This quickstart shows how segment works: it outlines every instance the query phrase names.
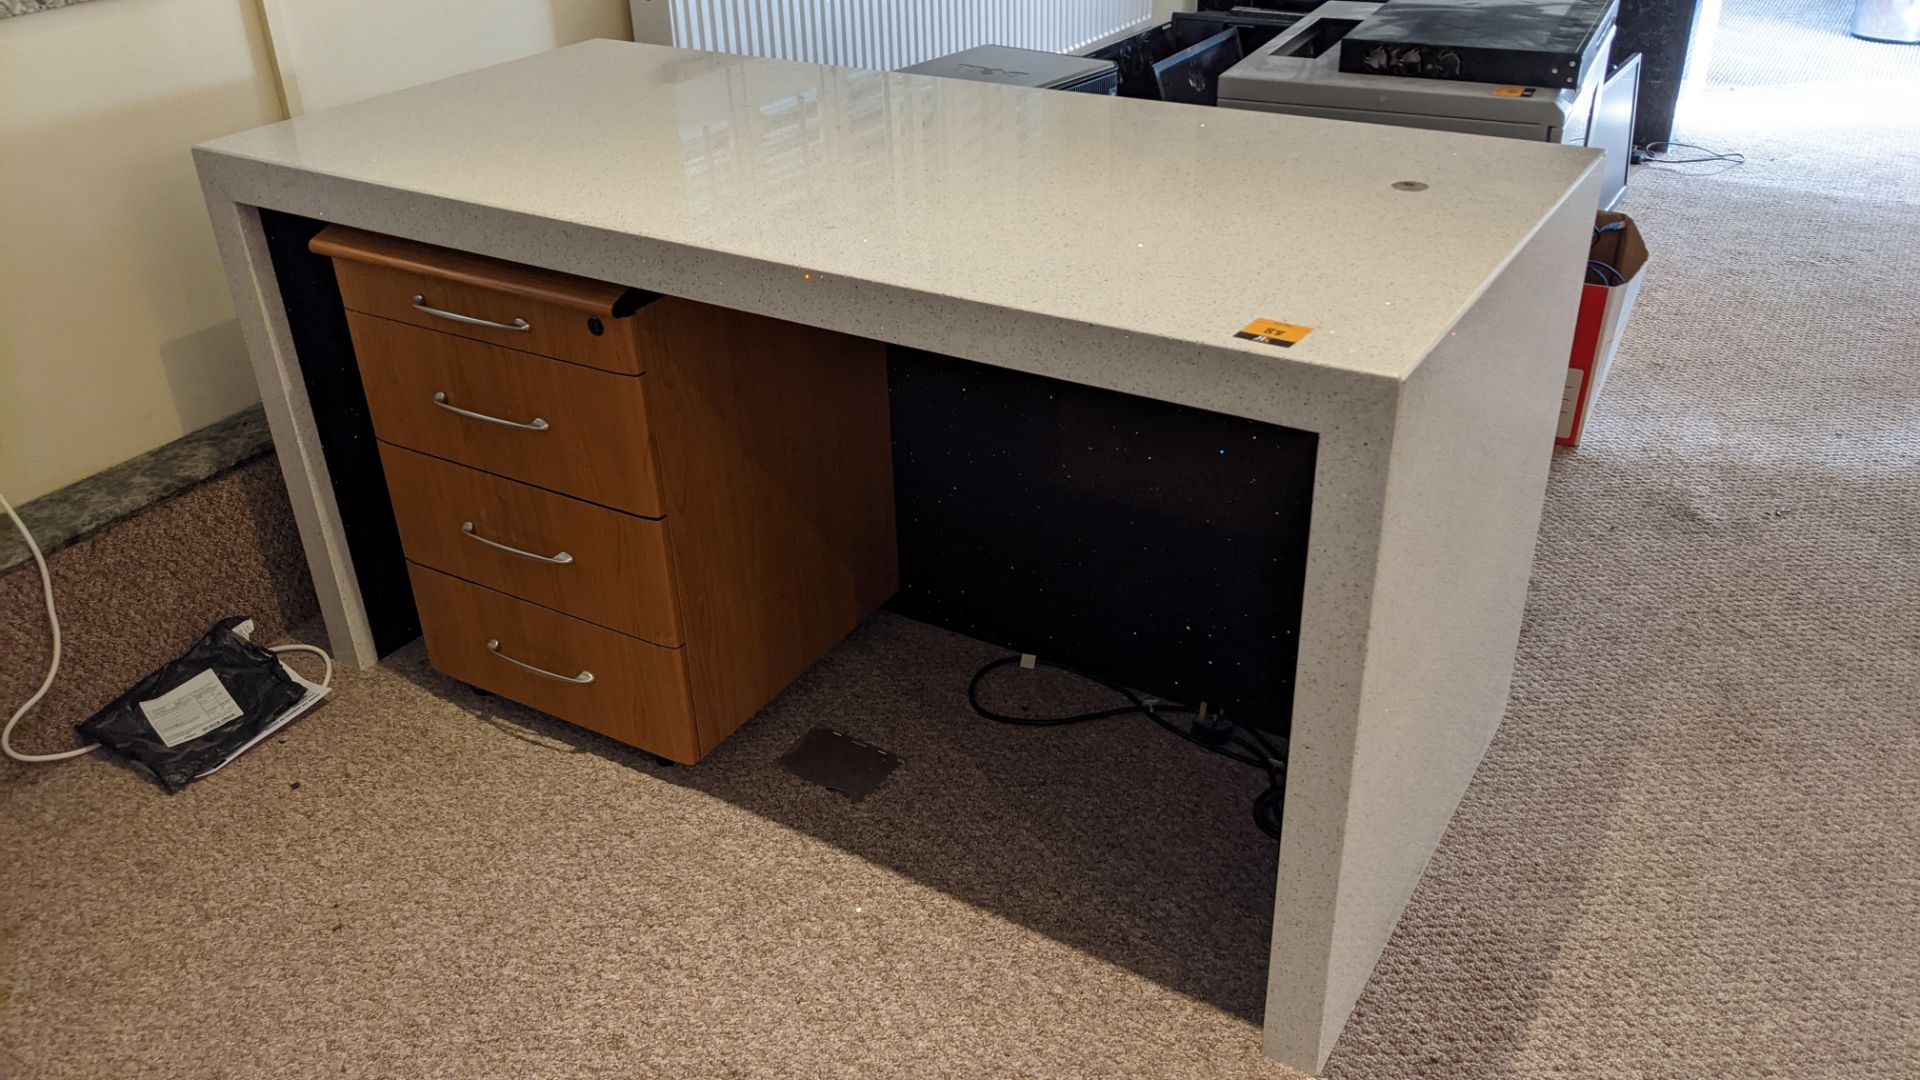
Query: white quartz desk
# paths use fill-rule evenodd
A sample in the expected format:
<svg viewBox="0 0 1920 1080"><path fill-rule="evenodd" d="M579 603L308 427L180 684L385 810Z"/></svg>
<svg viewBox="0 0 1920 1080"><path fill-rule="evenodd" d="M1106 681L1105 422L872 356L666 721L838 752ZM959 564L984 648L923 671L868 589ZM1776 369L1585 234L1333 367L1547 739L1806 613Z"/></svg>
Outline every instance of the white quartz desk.
<svg viewBox="0 0 1920 1080"><path fill-rule="evenodd" d="M364 666L378 659L258 211L283 211L983 362L1311 431L1319 436L1265 1027L1268 1053L1308 1071L1322 1066L1504 711L1598 181L1598 153L1561 146L997 86L598 41L212 141L194 152L335 651ZM1290 348L1234 336L1259 318L1312 328Z"/></svg>

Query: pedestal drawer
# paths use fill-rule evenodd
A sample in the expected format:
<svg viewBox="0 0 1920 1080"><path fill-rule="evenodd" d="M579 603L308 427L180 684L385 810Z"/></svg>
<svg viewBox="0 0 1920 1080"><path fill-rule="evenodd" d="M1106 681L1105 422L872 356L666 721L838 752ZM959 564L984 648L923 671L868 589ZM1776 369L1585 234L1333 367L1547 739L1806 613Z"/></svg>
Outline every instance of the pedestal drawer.
<svg viewBox="0 0 1920 1080"><path fill-rule="evenodd" d="M634 316L654 295L594 280L337 226L324 229L309 245L314 252L332 257L345 307L434 330L626 374L640 374L646 367L634 334Z"/></svg>
<svg viewBox="0 0 1920 1080"><path fill-rule="evenodd" d="M405 553L412 561L662 646L682 645L668 547L667 526L663 521L633 516L383 443L380 450Z"/></svg>
<svg viewBox="0 0 1920 1080"><path fill-rule="evenodd" d="M641 641L415 564L408 565L430 660L437 671L636 747L684 763L694 763L701 755L682 652Z"/></svg>
<svg viewBox="0 0 1920 1080"><path fill-rule="evenodd" d="M642 377L615 375L422 329L360 313L349 313L349 322L376 434L385 441L636 514L659 517L663 512L647 420Z"/></svg>

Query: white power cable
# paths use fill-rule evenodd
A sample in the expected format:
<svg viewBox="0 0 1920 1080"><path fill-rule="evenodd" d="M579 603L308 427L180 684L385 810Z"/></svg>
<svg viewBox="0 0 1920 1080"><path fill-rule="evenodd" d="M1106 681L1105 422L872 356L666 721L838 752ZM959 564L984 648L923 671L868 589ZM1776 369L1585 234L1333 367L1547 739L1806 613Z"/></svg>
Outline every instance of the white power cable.
<svg viewBox="0 0 1920 1080"><path fill-rule="evenodd" d="M301 643L294 643L268 647L267 651L274 653L305 652L319 656L324 664L323 676L318 685L324 688L330 688L333 671L333 664L329 654L317 646Z"/></svg>
<svg viewBox="0 0 1920 1080"><path fill-rule="evenodd" d="M37 690L0 728L0 752L10 759L24 763L49 763L75 758L99 749L98 743L71 750L49 754L24 754L13 749L10 740L13 729L47 694L55 681L61 657L62 637L54 597L50 572L45 557L32 534L4 495L0 493L0 508L25 540L39 572L47 615L52 634L52 656L46 676ZM319 656L325 665L320 685L330 688L333 666L330 654L317 646L296 643L267 648L271 653L306 652Z"/></svg>
<svg viewBox="0 0 1920 1080"><path fill-rule="evenodd" d="M61 761L83 755L99 748L99 744L92 744L77 749L51 754L24 754L13 750L10 741L11 733L18 722L42 700L54 683L61 656L62 637L55 604L50 572L44 556L33 536L4 495L0 495L0 507L24 539L32 555L40 574L46 611L52 634L52 657L44 680L30 698L12 714L0 731L0 749L8 758L25 763L41 763Z"/></svg>

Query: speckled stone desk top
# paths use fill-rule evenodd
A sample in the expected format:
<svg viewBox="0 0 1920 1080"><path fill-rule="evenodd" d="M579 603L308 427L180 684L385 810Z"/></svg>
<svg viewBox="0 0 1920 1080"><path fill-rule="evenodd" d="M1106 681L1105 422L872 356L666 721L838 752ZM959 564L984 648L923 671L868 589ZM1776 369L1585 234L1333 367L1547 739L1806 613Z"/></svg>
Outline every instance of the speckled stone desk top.
<svg viewBox="0 0 1920 1080"><path fill-rule="evenodd" d="M993 334L992 315L1027 315L1017 334L1025 347L1050 334L1066 342L1082 326L1154 339L1155 352L1232 350L1265 366L1333 368L1364 377L1404 379L1600 158L1586 148L1002 86L603 41L594 41L209 142L196 150L208 189L247 202L355 223L717 303L745 304L750 277L758 311L804 320L805 302L771 296L770 281L809 282L846 330L971 356L954 338ZM1312 328L1291 348L1240 339L1234 335L1259 318Z"/></svg>

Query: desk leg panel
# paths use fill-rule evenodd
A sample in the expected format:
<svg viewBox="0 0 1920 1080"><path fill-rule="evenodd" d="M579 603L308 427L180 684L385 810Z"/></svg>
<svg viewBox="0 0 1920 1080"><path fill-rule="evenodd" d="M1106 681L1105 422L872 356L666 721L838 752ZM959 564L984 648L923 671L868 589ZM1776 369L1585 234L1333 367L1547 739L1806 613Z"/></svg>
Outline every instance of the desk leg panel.
<svg viewBox="0 0 1920 1080"><path fill-rule="evenodd" d="M1401 388L1385 440L1326 432L1316 485L1290 773L1283 830L1266 1022L1267 1052L1287 1064L1314 1072L1321 1070L1506 710L1598 182L1592 176L1529 241Z"/></svg>
<svg viewBox="0 0 1920 1080"><path fill-rule="evenodd" d="M378 654L314 418L258 209L231 201L209 184L206 199L219 253L226 271L239 325L246 343L326 627L330 648L336 660L365 668L377 662Z"/></svg>

